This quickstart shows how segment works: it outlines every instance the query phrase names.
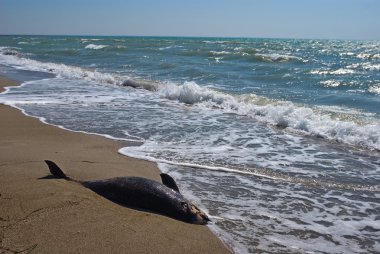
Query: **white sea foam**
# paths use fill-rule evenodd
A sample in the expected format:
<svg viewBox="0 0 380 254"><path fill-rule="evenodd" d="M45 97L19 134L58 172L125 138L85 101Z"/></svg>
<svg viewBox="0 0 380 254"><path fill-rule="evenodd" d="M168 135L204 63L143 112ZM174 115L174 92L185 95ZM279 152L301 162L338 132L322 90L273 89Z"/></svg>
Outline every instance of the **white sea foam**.
<svg viewBox="0 0 380 254"><path fill-rule="evenodd" d="M377 94L380 95L380 84L376 85L369 87L368 91L371 93Z"/></svg>
<svg viewBox="0 0 380 254"><path fill-rule="evenodd" d="M365 59L380 59L380 54L375 54L365 53L361 53L357 55L358 58Z"/></svg>
<svg viewBox="0 0 380 254"><path fill-rule="evenodd" d="M323 86L328 87L337 87L341 85L341 82L334 80L328 80L326 81L322 81L320 82Z"/></svg>
<svg viewBox="0 0 380 254"><path fill-rule="evenodd" d="M126 49L127 47L123 45L117 45L116 48L121 49Z"/></svg>
<svg viewBox="0 0 380 254"><path fill-rule="evenodd" d="M47 62L42 62L26 58L19 57L20 53L16 49L12 48L0 48L0 53L3 53L0 58L0 62L6 65L10 65L15 68L28 70L35 71L47 72L56 74L61 77L80 79L96 82L113 84L117 84L128 77L123 77L106 73L102 73L95 70L91 70L73 66L63 64L59 64Z"/></svg>
<svg viewBox="0 0 380 254"><path fill-rule="evenodd" d="M361 94L366 92L366 90L360 89L350 89L346 91L349 93L354 93Z"/></svg>
<svg viewBox="0 0 380 254"><path fill-rule="evenodd" d="M18 51L22 49L15 47L0 47L0 56L3 56L5 58L11 59L13 55L14 56L19 56L23 55Z"/></svg>
<svg viewBox="0 0 380 254"><path fill-rule="evenodd" d="M207 41L203 41L204 43L209 44L224 44L229 42L227 41L209 41L205 40Z"/></svg>
<svg viewBox="0 0 380 254"><path fill-rule="evenodd" d="M108 45L101 45L89 44L84 47L87 49L92 49L97 50L102 49L108 47Z"/></svg>
<svg viewBox="0 0 380 254"><path fill-rule="evenodd" d="M353 52L343 52L345 53L341 53L338 55L343 56L353 56L356 54Z"/></svg>
<svg viewBox="0 0 380 254"><path fill-rule="evenodd" d="M80 79L94 82L125 85L157 92L159 96L167 99L210 109L217 109L242 115L246 115L262 122L282 127L289 131L294 131L304 135L310 135L368 148L380 150L380 124L375 121L371 124L360 125L355 122L334 120L330 116L316 111L311 108L289 102L268 101L262 104L262 100L259 104L254 100L247 100L247 97L242 98L222 93L206 87L202 87L194 82L186 82L182 85L178 85L173 83L157 83L150 81L136 81L124 76L100 72L62 64L49 63L45 63L17 56L18 52L17 49L0 48L1 52L8 52L10 49L12 54L5 55L1 55L0 59L0 63L9 64L17 68L54 73L61 77ZM369 91L377 94L378 90L378 86L373 86ZM337 73L347 73L346 69L342 70L337 70Z"/></svg>
<svg viewBox="0 0 380 254"><path fill-rule="evenodd" d="M355 73L355 71L350 69L341 68L334 71L331 71L330 74L335 75L340 75L351 74Z"/></svg>
<svg viewBox="0 0 380 254"><path fill-rule="evenodd" d="M315 107L317 108L315 109L320 109L321 114L326 113L331 113L336 115L340 117L344 116L348 116L346 117L352 119L359 115L359 119L361 116L368 117L373 117L377 114L374 113L364 112L363 111L351 108L344 107L338 106L332 106L320 105ZM360 90L360 91L361 92L365 92L364 90ZM359 91L355 91L358 92L359 92Z"/></svg>
<svg viewBox="0 0 380 254"><path fill-rule="evenodd" d="M13 100L8 98L0 98L0 103L19 109L21 112L27 116L33 117L38 119L45 124L55 126L62 129L76 132L81 133L90 134L104 137L109 139L123 141L139 143L142 141L140 138L125 133L128 138L119 138L106 134L101 134L96 132L92 132L81 130L77 130L71 129L61 125L53 124L47 121L45 117L41 117L29 114L25 110L21 105L38 105L55 104L60 103L59 100L55 100L52 97L51 100L46 100L44 95L40 95L30 96L26 98L23 94L21 97L17 97ZM34 81L23 82L20 86L14 87L6 87L5 92L1 93L2 95L9 93L11 89L19 89L25 86L36 84L43 82L53 83L57 81L60 82L60 78L49 79L51 78ZM104 98L91 98L92 102L99 103L104 101ZM83 100L89 100L88 95L82 95ZM108 97L106 100L107 101L114 99L114 97Z"/></svg>
<svg viewBox="0 0 380 254"><path fill-rule="evenodd" d="M259 180L250 177L214 171L209 172L165 165L159 165L164 172L174 175L187 196L190 191L190 197L207 206L211 218L215 218L212 226L221 238L232 246L237 253L254 252L286 253L290 250L305 253L323 252L330 253L360 253L365 249L375 251L379 245L375 243L377 237L364 229L379 228L376 216L376 194L371 195L374 201L361 201L364 199L355 199L356 193L349 191L341 191L335 188L331 190L323 188L315 192L308 188L303 189L276 181ZM369 245L361 246L360 242L364 235ZM230 192L224 191L227 185ZM240 249L239 245L249 247ZM200 201L196 198L202 197Z"/></svg>
<svg viewBox="0 0 380 254"><path fill-rule="evenodd" d="M380 64L376 64L368 62L364 62L366 63L358 63L352 64L346 67L352 69L357 69L368 70L373 71L380 70Z"/></svg>
<svg viewBox="0 0 380 254"><path fill-rule="evenodd" d="M96 41L100 41L104 39L96 38L83 38L82 40L81 38L81 43L87 43Z"/></svg>
<svg viewBox="0 0 380 254"><path fill-rule="evenodd" d="M171 100L176 100L188 104L205 103L209 103L226 106L230 102L234 104L236 103L232 96L221 94L223 93L218 93L205 87L201 87L194 82L185 82L184 84L179 86L173 83L168 83L159 87L158 86L158 91L162 97L167 98Z"/></svg>
<svg viewBox="0 0 380 254"><path fill-rule="evenodd" d="M236 169L224 167L214 166L208 166L200 164L181 162L177 162L169 160L161 159L147 155L146 150L147 146L152 144L148 144L143 147L137 149L133 147L124 147L119 149L119 153L128 156L140 159L168 165L182 166L187 167L217 171L224 172L240 174L245 175L251 175L268 179L277 180L287 180L279 177L272 176L255 171L245 171L240 169Z"/></svg>
<svg viewBox="0 0 380 254"><path fill-rule="evenodd" d="M310 74L325 75L339 75L354 74L355 72L355 71L351 69L341 68L340 69L334 70L314 70L310 71Z"/></svg>
<svg viewBox="0 0 380 254"><path fill-rule="evenodd" d="M179 45L171 45L169 46L159 48L159 50L162 50L160 51L165 50L176 48L183 48L183 46Z"/></svg>
<svg viewBox="0 0 380 254"><path fill-rule="evenodd" d="M172 84L162 86L157 90L163 97L189 104L196 104L208 107L216 107L227 111L250 116L261 121L285 128L288 130L299 132L303 134L321 137L349 144L363 146L369 148L374 148L380 150L380 122L375 122L371 124L359 125L355 122L334 120L330 116L322 114L310 108L294 104L290 102L279 102L260 105L250 102L242 101L237 97L222 93L202 87L193 82L187 82L180 86ZM378 91L374 87L373 92Z"/></svg>
<svg viewBox="0 0 380 254"><path fill-rule="evenodd" d="M220 55L227 55L231 54L231 52L225 51L211 51L209 52L213 55L219 56Z"/></svg>
<svg viewBox="0 0 380 254"><path fill-rule="evenodd" d="M256 54L256 56L260 57L262 60L272 62L278 62L295 61L303 61L303 59L299 57L288 55L283 55L275 53L271 54Z"/></svg>

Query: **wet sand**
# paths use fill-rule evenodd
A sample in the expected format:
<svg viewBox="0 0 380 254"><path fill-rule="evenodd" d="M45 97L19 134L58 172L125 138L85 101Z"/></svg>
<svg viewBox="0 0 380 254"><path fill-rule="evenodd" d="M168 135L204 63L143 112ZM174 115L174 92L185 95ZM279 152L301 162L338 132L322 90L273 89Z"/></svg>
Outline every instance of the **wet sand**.
<svg viewBox="0 0 380 254"><path fill-rule="evenodd" d="M73 182L59 179L40 179L50 174L43 160L47 159L55 161L59 165L70 175L80 180L91 180L130 175L146 177L160 181L159 171L155 163L119 155L116 151L125 144L98 136L68 131L42 123L38 119L26 116L17 109L0 104L0 243L0 253L16 253L24 251L24 253L229 253L229 251L217 237L205 226L194 225L175 220L161 215L132 209L118 205ZM5 86L18 85L16 82L0 77L0 93Z"/></svg>

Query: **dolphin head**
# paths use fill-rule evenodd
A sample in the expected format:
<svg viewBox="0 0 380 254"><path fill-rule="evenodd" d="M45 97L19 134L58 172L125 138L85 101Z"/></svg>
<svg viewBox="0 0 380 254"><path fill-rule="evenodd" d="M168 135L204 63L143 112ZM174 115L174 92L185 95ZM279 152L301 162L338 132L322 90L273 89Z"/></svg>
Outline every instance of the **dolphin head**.
<svg viewBox="0 0 380 254"><path fill-rule="evenodd" d="M210 220L206 214L202 211L195 205L189 202L181 202L182 207L185 218L186 221L190 223L203 225L207 224Z"/></svg>

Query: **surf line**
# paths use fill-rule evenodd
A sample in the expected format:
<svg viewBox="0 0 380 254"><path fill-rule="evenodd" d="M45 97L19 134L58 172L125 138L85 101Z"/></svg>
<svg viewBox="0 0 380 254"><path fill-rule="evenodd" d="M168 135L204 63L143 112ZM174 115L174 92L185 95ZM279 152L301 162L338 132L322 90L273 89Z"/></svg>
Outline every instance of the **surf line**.
<svg viewBox="0 0 380 254"><path fill-rule="evenodd" d="M244 167L235 169L231 168L216 166L209 166L192 163L188 163L184 162L183 163L150 157L151 156L141 156L131 153L127 152L128 147L119 149L119 153L129 156L158 163L166 164L170 165L187 167L192 168L196 168L217 171L240 174L247 175L251 175L257 177L271 180L304 185L302 186L336 189L342 189L346 190L359 191L380 192L380 185L367 185L355 184L339 183L323 179L323 178L318 179L314 179L302 177L295 177L288 175L284 173L273 172L272 170L265 168L258 168L252 169Z"/></svg>

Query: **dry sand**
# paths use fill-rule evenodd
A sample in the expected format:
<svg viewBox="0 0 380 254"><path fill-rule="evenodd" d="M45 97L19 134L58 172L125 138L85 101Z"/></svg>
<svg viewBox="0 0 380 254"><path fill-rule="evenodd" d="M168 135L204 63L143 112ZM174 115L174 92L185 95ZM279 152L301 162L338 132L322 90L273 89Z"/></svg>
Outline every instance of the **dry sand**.
<svg viewBox="0 0 380 254"><path fill-rule="evenodd" d="M44 124L37 119L23 115L19 110L0 104L0 253L166 253L230 253L222 243L206 226L193 225L152 213L127 208L114 203L73 182L59 179L38 179L48 175L49 171L42 160L47 159L55 161L70 175L81 180L103 179L118 176L134 175L160 180L158 167L153 163L120 155L116 151L124 144L98 136L72 132ZM0 92L4 86L17 85L17 83L0 77Z"/></svg>

